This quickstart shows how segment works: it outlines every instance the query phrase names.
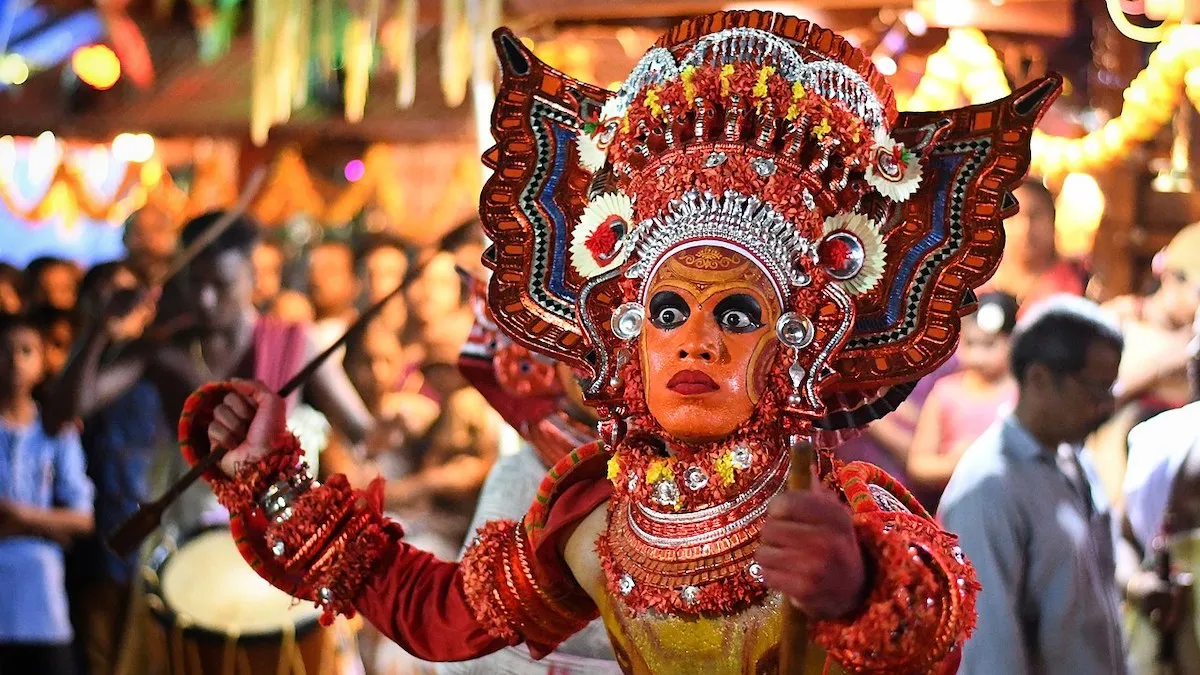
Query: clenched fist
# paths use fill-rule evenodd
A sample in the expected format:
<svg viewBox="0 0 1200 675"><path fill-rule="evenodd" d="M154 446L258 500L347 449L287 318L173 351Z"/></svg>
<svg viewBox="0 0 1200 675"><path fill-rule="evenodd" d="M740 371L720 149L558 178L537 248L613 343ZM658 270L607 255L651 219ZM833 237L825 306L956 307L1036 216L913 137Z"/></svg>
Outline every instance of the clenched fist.
<svg viewBox="0 0 1200 675"><path fill-rule="evenodd" d="M840 618L855 610L863 600L865 579L863 556L853 526L850 510L814 476L811 491L787 491L777 496L770 504L756 556L767 584L784 594L807 614L817 619Z"/></svg>
<svg viewBox="0 0 1200 675"><path fill-rule="evenodd" d="M273 438L286 428L286 408L284 400L260 383L246 380L233 380L227 384L233 389L213 411L213 419L208 428L208 438L212 448L220 447L229 448L228 453L221 459L220 466L223 472L232 478L235 474L238 466L256 461L268 452Z"/></svg>

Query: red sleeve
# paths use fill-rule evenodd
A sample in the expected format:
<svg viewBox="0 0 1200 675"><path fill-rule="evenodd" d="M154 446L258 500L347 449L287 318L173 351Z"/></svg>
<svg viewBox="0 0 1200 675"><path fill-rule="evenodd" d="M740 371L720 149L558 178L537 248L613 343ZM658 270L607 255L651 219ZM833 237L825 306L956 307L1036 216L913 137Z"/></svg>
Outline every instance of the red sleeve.
<svg viewBox="0 0 1200 675"><path fill-rule="evenodd" d="M383 556L383 561L375 575L369 579L354 604L363 617L384 635L413 655L429 661L458 661L472 659L495 651L516 641L499 639L490 634L476 618L464 591L462 567L458 564L442 561L432 555L401 542L397 536Z"/></svg>
<svg viewBox="0 0 1200 675"><path fill-rule="evenodd" d="M559 552L561 542L574 531L574 526L607 499L610 491L607 481L589 481L568 486L554 501L536 547L530 543L525 523L495 520L484 525L460 564L441 561L431 555L396 540L385 558L389 559L366 585L355 606L375 628L414 655L430 661L461 661L493 652L506 645L526 641L536 659L553 651L560 642L584 627L597 613L594 604L576 585Z"/></svg>
<svg viewBox="0 0 1200 675"><path fill-rule="evenodd" d="M267 581L298 598L312 600L324 609L323 622L331 621L334 614L352 615L357 611L385 635L417 657L432 661L459 661L477 657L525 640L535 656L543 656L597 615L595 605L576 584L559 551L559 543L573 531L576 524L609 498L608 481L588 479L596 461L587 462L588 472L578 471L556 482L549 499L540 499L522 524L505 521L486 523L460 563L446 562L402 542L402 528L382 515L382 481L377 481L365 491L351 489L344 476L334 475L324 484L307 487L299 445L292 434L281 431L268 454L255 465L243 467L235 481L213 471L205 476L220 501L230 510L233 535L244 558ZM207 452L206 432L212 409L231 385L206 386L190 398L179 426L184 455L193 464ZM287 494L286 514L267 519L273 489Z"/></svg>
<svg viewBox="0 0 1200 675"><path fill-rule="evenodd" d="M573 451L552 468L542 485L533 505L521 522L497 521L486 523L463 558L466 592L480 619L492 634L510 640L523 639L536 659L553 651L564 640L585 627L598 613L597 607L575 581L561 554L563 545L578 523L609 499L612 485L596 471L604 469L603 454L597 443Z"/></svg>
<svg viewBox="0 0 1200 675"><path fill-rule="evenodd" d="M975 597L979 588L973 569L956 544L956 536L940 529L912 496L881 469L868 464L856 462L837 470L836 479L852 509L855 528L871 575L871 587L863 608L846 618L814 622L814 638L834 660L853 672L909 672L946 673L959 660L962 646L975 625Z"/></svg>

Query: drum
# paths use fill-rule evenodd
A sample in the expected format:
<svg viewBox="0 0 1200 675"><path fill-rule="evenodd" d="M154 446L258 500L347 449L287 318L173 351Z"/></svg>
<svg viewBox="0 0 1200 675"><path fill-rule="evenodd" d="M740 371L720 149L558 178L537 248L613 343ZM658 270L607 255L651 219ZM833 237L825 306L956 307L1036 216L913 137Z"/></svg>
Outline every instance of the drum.
<svg viewBox="0 0 1200 675"><path fill-rule="evenodd" d="M1200 623L1196 609L1200 606L1200 585L1193 583L1184 597L1178 624L1175 633L1175 664L1159 664L1158 656L1162 637L1147 617L1127 604L1125 608L1126 633L1129 645L1129 663L1132 675L1157 675L1168 672L1174 675L1200 675ZM1167 544L1173 566L1177 572L1191 573L1195 579L1200 575L1200 552L1200 530L1171 536Z"/></svg>
<svg viewBox="0 0 1200 675"><path fill-rule="evenodd" d="M336 675L334 634L318 625L319 612L311 602L296 600L259 577L242 558L227 527L213 527L181 540L177 547L168 542L154 549L143 572L146 603L153 617L148 638L152 660L162 663L162 671L171 675Z"/></svg>

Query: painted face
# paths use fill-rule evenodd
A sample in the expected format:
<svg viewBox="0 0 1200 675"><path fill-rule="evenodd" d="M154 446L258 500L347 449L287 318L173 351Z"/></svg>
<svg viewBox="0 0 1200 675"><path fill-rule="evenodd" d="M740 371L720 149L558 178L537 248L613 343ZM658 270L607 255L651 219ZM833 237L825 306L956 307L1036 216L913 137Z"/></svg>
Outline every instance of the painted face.
<svg viewBox="0 0 1200 675"><path fill-rule="evenodd" d="M780 303L767 275L747 257L715 245L684 249L670 256L648 282L647 321L640 338L646 399L650 413L669 434L688 442L712 442L725 437L750 418L758 401L777 346L774 325L781 313Z"/></svg>

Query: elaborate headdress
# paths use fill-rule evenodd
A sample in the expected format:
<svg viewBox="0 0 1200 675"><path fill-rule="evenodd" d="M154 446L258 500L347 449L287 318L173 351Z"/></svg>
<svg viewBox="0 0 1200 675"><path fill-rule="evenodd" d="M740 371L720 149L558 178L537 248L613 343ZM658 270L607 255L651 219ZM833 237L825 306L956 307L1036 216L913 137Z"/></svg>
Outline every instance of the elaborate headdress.
<svg viewBox="0 0 1200 675"><path fill-rule="evenodd" d="M892 90L865 55L838 35L807 22L773 12L721 12L684 22L658 41L615 94L570 78L541 63L506 29L495 33L504 75L492 122L497 144L483 159L496 171L482 193L481 216L494 245L484 258L494 271L488 295L497 324L515 341L591 374L587 397L604 412L619 413L625 393L622 371L631 359L625 345L641 328L646 283L662 260L684 247L710 241L744 254L768 275L786 312L777 327L789 358L780 371L792 385L786 411L805 419L831 444L840 431L860 427L898 404L917 380L947 359L955 346L961 312L974 301L971 290L993 273L1003 249L1002 221L1018 208L1011 192L1027 170L1031 132L1061 86L1058 76L1041 79L994 103L945 112L897 114Z"/></svg>

